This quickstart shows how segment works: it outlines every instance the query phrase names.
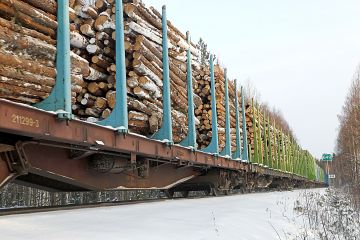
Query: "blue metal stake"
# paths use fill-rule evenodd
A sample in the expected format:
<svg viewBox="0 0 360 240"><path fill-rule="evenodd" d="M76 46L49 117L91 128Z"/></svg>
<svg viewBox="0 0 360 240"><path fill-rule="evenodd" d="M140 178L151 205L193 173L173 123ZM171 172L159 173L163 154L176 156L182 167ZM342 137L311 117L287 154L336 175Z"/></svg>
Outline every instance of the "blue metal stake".
<svg viewBox="0 0 360 240"><path fill-rule="evenodd" d="M233 154L233 158L236 159L240 159L242 154L241 153L241 144L240 127L239 111L238 94L238 83L236 79L235 82L235 102L236 120L236 149L234 153Z"/></svg>
<svg viewBox="0 0 360 240"><path fill-rule="evenodd" d="M245 92L242 86L241 88L241 97L242 115L242 120L243 138L243 144L244 148L242 154L242 159L246 161L249 161L248 145L247 138L246 118L245 109Z"/></svg>
<svg viewBox="0 0 360 240"><path fill-rule="evenodd" d="M207 152L217 155L219 154L218 137L217 115L216 104L216 98L215 81L214 72L213 55L210 55L210 66L211 86L211 99L212 119L212 138L210 144L205 148L200 151Z"/></svg>
<svg viewBox="0 0 360 240"><path fill-rule="evenodd" d="M70 38L69 15L69 0L58 1L57 18L58 22L57 35L57 42L56 65L57 74L56 78L56 82L54 87L51 93L48 98L39 103L35 104L35 107L49 111L56 111L58 119L66 119L68 120L73 118L72 112L71 99L71 86L70 53Z"/></svg>
<svg viewBox="0 0 360 240"><path fill-rule="evenodd" d="M163 61L163 116L162 127L151 137L154 139L160 140L170 145L174 144L173 143L172 126L171 113L171 109L170 86L169 70L168 47L167 25L166 8L165 4L162 8L162 33L163 39L162 37Z"/></svg>
<svg viewBox="0 0 360 240"><path fill-rule="evenodd" d="M197 147L196 139L195 118L194 110L193 93L192 76L191 55L190 48L187 51L187 85L188 105L188 132L187 136L184 140L180 142L180 145L188 147L192 147L194 149L198 148ZM190 36L189 32L187 32L187 33L187 40L190 47Z"/></svg>
<svg viewBox="0 0 360 240"><path fill-rule="evenodd" d="M231 145L230 126L230 115L229 102L228 83L227 74L227 70L225 67L224 71L225 85L225 139L225 146L223 150L219 155L231 157Z"/></svg>
<svg viewBox="0 0 360 240"><path fill-rule="evenodd" d="M128 116L127 97L126 74L125 56L124 35L123 10L122 0L116 0L116 31L116 40L115 44L116 52L116 103L115 107L109 117L103 120L98 122L98 124L106 126L111 126L115 128L120 132L125 133L128 131Z"/></svg>

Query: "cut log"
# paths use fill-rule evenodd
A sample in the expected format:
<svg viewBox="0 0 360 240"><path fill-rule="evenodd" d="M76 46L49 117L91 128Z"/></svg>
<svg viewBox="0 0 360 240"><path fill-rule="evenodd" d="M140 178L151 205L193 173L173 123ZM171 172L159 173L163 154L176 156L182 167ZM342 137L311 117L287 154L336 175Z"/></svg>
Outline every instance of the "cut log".
<svg viewBox="0 0 360 240"><path fill-rule="evenodd" d="M35 0L27 0L27 2L35 7L36 7L52 14L55 15L57 14L57 4L55 0L41 0L43 1Z"/></svg>
<svg viewBox="0 0 360 240"><path fill-rule="evenodd" d="M51 37L36 31L31 29L29 29L23 26L21 26L17 24L12 21L9 21L5 19L0 17L0 25L9 29L15 32L21 33L25 35L40 39L41 40L45 41L50 44L53 45L57 44L55 39L54 41Z"/></svg>
<svg viewBox="0 0 360 240"><path fill-rule="evenodd" d="M55 30L40 24L35 21L34 20L34 19L27 15L21 12L18 12L14 9L0 2L0 14L4 16L8 16L8 18L15 18L15 15L17 21L26 27L30 28L47 35L54 39L56 35Z"/></svg>
<svg viewBox="0 0 360 240"><path fill-rule="evenodd" d="M52 29L56 29L57 27L57 22L55 21L56 17L55 16L38 9L29 4L26 3L19 0L1 0L1 2L13 8L17 13L21 12L29 16L35 20L37 22L42 25Z"/></svg>
<svg viewBox="0 0 360 240"><path fill-rule="evenodd" d="M18 68L23 69L32 73L42 75L53 78L55 79L56 75L56 70L53 68L47 67L39 64L33 61L31 61L19 58L16 54L9 54L5 52L0 49L0 63L6 66L10 66L14 68Z"/></svg>
<svg viewBox="0 0 360 240"><path fill-rule="evenodd" d="M39 85L50 86L50 87L55 85L55 79L53 78L40 75L27 71L23 69L16 68L9 66L5 66L1 64L0 65L0 75L3 76L28 82L29 83L37 84Z"/></svg>

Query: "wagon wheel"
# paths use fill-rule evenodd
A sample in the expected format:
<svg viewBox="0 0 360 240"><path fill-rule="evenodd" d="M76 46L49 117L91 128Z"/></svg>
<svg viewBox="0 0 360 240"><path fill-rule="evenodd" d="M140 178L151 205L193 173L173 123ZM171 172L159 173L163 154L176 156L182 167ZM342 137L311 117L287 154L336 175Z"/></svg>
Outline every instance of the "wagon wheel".
<svg viewBox="0 0 360 240"><path fill-rule="evenodd" d="M180 193L183 198L187 198L189 195L189 191L181 191Z"/></svg>
<svg viewBox="0 0 360 240"><path fill-rule="evenodd" d="M206 196L210 196L212 192L212 188L210 187L205 190L204 191L204 192Z"/></svg>
<svg viewBox="0 0 360 240"><path fill-rule="evenodd" d="M217 196L221 195L221 191L216 187L212 187L214 188L211 188L212 192L212 196Z"/></svg>
<svg viewBox="0 0 360 240"><path fill-rule="evenodd" d="M174 196L174 190L172 189L166 189L165 191L164 189L165 196L170 199L172 199Z"/></svg>

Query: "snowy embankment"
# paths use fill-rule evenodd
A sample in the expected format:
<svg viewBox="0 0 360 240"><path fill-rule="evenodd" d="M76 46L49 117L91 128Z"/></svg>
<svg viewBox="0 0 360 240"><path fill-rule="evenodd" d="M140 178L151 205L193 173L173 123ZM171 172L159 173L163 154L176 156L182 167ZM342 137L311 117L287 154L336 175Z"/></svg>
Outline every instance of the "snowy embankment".
<svg viewBox="0 0 360 240"><path fill-rule="evenodd" d="M257 239L291 239L301 226L303 219L299 219L294 210L294 204L304 190L295 190L297 191L284 192L259 193L212 198L171 200L160 202L77 210L0 217L0 227L1 239L84 239L88 240L93 239L137 239L146 240L155 239L178 240L202 239L206 240L213 239L242 239L246 240ZM325 192L324 188L305 191Z"/></svg>

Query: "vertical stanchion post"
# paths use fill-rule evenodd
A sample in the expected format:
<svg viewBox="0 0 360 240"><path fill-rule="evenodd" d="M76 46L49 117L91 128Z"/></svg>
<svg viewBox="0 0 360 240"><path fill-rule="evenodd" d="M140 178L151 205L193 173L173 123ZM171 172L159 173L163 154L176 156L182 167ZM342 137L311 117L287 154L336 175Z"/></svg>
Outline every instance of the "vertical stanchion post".
<svg viewBox="0 0 360 240"><path fill-rule="evenodd" d="M263 143L261 133L261 118L260 113L261 113L259 104L257 104L257 109L258 123L259 127L258 125L258 138L259 146L258 144L259 158L259 163L264 164L263 153L262 148L263 150Z"/></svg>
<svg viewBox="0 0 360 240"><path fill-rule="evenodd" d="M282 131L281 132L281 143L282 147L281 145L282 154L281 169L281 170L286 171L285 165L286 166L285 152L285 148L284 135Z"/></svg>
<svg viewBox="0 0 360 240"><path fill-rule="evenodd" d="M302 177L303 175L303 151L300 151L299 156L300 160L299 161L299 173Z"/></svg>
<svg viewBox="0 0 360 240"><path fill-rule="evenodd" d="M190 44L191 46L190 34L191 33L187 32L187 41L189 45L189 47L187 51L187 85L188 107L188 132L186 137L182 142L181 140L180 145L193 148L193 149L197 149L196 136L195 120L194 107L193 94L192 73L191 57Z"/></svg>
<svg viewBox="0 0 360 240"><path fill-rule="evenodd" d="M288 166L289 172L292 172L293 166L293 151L292 140L288 134L289 140L289 152L288 156L289 155L288 160L289 168Z"/></svg>
<svg viewBox="0 0 360 240"><path fill-rule="evenodd" d="M203 152L208 152L217 155L219 154L218 139L218 132L217 119L216 98L215 79L214 74L214 70L213 55L210 55L210 71L211 91L211 99L212 119L212 137L210 143L206 148L202 149Z"/></svg>
<svg viewBox="0 0 360 240"><path fill-rule="evenodd" d="M298 165L299 161L298 156L299 158L299 154L298 149L299 147L296 143L295 148L295 162L294 169L294 173L298 174Z"/></svg>
<svg viewBox="0 0 360 240"><path fill-rule="evenodd" d="M270 117L268 116L267 126L268 138L268 145L269 143L268 149L269 153L268 158L269 158L268 163L269 161L269 167L272 168L273 168L273 156L272 149L273 151L273 146L271 142L271 132L270 121Z"/></svg>
<svg viewBox="0 0 360 240"><path fill-rule="evenodd" d="M285 171L288 172L289 172L289 168L288 164L289 165L288 161L289 157L289 149L287 136L284 132L285 149Z"/></svg>
<svg viewBox="0 0 360 240"><path fill-rule="evenodd" d="M279 160L278 160L280 156L278 153L279 146L277 140L277 132L275 124L275 119L273 122L273 130L274 146L274 155L275 169L279 169Z"/></svg>
<svg viewBox="0 0 360 240"><path fill-rule="evenodd" d="M122 0L116 0L115 7L116 11L115 15L116 23L115 31L116 37L115 45L116 61L116 104L112 112L109 117L97 123L106 126L111 126L117 129L118 132L126 133L128 130L128 117L127 96L126 73L125 55L124 30L123 13L123 9Z"/></svg>
<svg viewBox="0 0 360 240"><path fill-rule="evenodd" d="M288 141L287 140L288 145L287 143L288 149L288 172L291 172L292 170L292 157L291 159L292 153L292 145L291 140L289 135L287 133L287 137Z"/></svg>
<svg viewBox="0 0 360 240"><path fill-rule="evenodd" d="M236 148L234 154L233 152L233 157L234 159L238 159L242 157L241 154L241 144L240 127L239 110L238 93L238 83L236 79L235 80L235 109L236 113L235 117L236 123Z"/></svg>
<svg viewBox="0 0 360 240"><path fill-rule="evenodd" d="M291 165L291 172L294 173L295 157L294 141L295 140L291 139L291 159L290 157Z"/></svg>
<svg viewBox="0 0 360 240"><path fill-rule="evenodd" d="M256 121L255 110L254 99L252 99L252 104L253 116L253 120L254 136L254 151L253 162L257 163L259 162L258 159L258 143L257 128Z"/></svg>
<svg viewBox="0 0 360 240"><path fill-rule="evenodd" d="M224 71L225 85L225 146L223 150L220 154L220 155L228 157L231 157L231 144L230 125L230 117L229 100L228 83L227 74L227 70L225 67Z"/></svg>
<svg viewBox="0 0 360 240"><path fill-rule="evenodd" d="M299 147L297 143L295 145L295 158L296 160L294 170L295 173L298 174L299 162Z"/></svg>
<svg viewBox="0 0 360 240"><path fill-rule="evenodd" d="M57 18L58 24L57 31L56 70L57 72L55 85L49 97L41 102L34 105L35 107L49 111L53 111L57 113L57 117L60 119L64 119L69 120L73 118L72 112L71 93L71 75L70 52L70 37L69 14L69 0L58 1L57 12Z"/></svg>
<svg viewBox="0 0 360 240"><path fill-rule="evenodd" d="M268 141L267 132L267 126L265 113L265 111L263 115L264 119L263 133L264 139L264 165L269 167L268 156L268 144L267 139Z"/></svg>
<svg viewBox="0 0 360 240"><path fill-rule="evenodd" d="M299 172L302 177L303 173L303 168L302 170L303 166L303 151L301 148L299 151Z"/></svg>
<svg viewBox="0 0 360 240"><path fill-rule="evenodd" d="M170 84L169 69L168 46L167 23L166 7L165 4L162 8L162 46L163 68L163 116L162 127L151 137L154 139L160 140L164 142L169 145L173 144L172 126L171 111Z"/></svg>
<svg viewBox="0 0 360 240"><path fill-rule="evenodd" d="M253 162L251 153L249 153L248 156L249 157L248 160L249 162ZM251 150L251 144L249 144L248 147L249 150Z"/></svg>
<svg viewBox="0 0 360 240"><path fill-rule="evenodd" d="M281 131L279 130L277 135L278 141L278 162L279 170L282 170L282 144Z"/></svg>
<svg viewBox="0 0 360 240"><path fill-rule="evenodd" d="M290 156L291 150L291 144L290 139L287 133L286 135L286 162L286 170L287 172L291 172L291 164L290 160L291 160Z"/></svg>
<svg viewBox="0 0 360 240"><path fill-rule="evenodd" d="M246 161L249 161L248 143L247 136L246 116L245 109L245 92L242 86L241 88L241 99L242 117L242 124L243 140L243 144L244 148L242 154L242 159Z"/></svg>

